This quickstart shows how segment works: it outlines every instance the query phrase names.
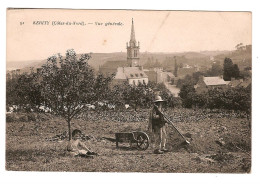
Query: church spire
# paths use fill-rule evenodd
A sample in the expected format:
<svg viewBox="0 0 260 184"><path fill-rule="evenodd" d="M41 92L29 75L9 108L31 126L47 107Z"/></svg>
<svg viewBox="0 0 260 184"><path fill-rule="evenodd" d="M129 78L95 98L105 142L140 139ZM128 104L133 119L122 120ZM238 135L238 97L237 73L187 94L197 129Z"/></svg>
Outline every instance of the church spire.
<svg viewBox="0 0 260 184"><path fill-rule="evenodd" d="M127 61L131 67L135 67L139 66L139 52L140 46L139 48L139 43L138 41L138 46L136 43L134 27L134 22L132 17L131 37L130 38L129 45L128 42L126 46L127 48Z"/></svg>
<svg viewBox="0 0 260 184"><path fill-rule="evenodd" d="M132 22L131 33L130 42L134 42L135 43L136 42L135 37L134 24L133 18L132 17Z"/></svg>

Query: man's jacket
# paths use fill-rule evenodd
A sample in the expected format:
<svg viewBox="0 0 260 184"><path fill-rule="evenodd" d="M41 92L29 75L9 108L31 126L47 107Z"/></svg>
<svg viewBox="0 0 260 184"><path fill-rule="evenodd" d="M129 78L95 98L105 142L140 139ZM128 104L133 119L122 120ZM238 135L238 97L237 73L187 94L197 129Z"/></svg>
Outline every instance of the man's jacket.
<svg viewBox="0 0 260 184"><path fill-rule="evenodd" d="M153 132L154 132L156 128L160 128L164 126L166 122L165 122L164 118L161 114L156 111L155 107L153 107L150 112L149 117L148 127L148 131Z"/></svg>

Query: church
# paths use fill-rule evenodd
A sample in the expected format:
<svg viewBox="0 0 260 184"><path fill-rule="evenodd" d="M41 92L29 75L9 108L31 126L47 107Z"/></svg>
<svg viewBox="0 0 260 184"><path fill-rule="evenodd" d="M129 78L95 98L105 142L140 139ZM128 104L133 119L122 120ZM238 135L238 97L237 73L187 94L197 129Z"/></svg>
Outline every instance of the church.
<svg viewBox="0 0 260 184"><path fill-rule="evenodd" d="M130 85L147 84L148 84L148 77L145 73L142 66L141 67L139 63L140 57L139 58L140 54L139 51L140 47L140 43L136 41L135 37L134 22L132 18L132 25L131 30L130 41L126 43L127 55L127 65L129 66L123 67L118 67L116 73L115 77L114 79L116 83L124 82L127 81Z"/></svg>

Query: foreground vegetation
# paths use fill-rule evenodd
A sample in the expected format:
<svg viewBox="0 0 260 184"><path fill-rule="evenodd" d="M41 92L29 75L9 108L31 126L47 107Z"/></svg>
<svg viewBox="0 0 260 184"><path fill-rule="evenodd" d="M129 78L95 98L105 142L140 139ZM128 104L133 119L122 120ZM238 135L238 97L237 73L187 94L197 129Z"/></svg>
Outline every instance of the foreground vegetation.
<svg viewBox="0 0 260 184"><path fill-rule="evenodd" d="M110 119L95 121L91 119L82 118L72 121L72 128L78 128L82 130L85 135L89 135L90 139L85 143L95 151L99 153L99 156L93 159L79 158L72 158L66 154L66 140L56 141L46 141L46 139L62 133L67 130L65 124L66 122L60 118L48 115L36 114L38 115L34 121L17 121L7 122L6 131L6 170L45 171L88 171L92 172L96 171L111 172L202 172L217 173L221 172L236 173L250 172L251 164L251 135L250 120L236 113L226 111L222 113L215 113L204 112L209 116L202 118L203 112L186 109L178 109L172 110L168 109L167 114L173 114L182 113L183 118L175 121L176 127L191 141L191 145L187 147L178 147L173 129L169 126L168 128L169 134L167 146L171 152L161 155L154 155L152 145L145 151L140 151L126 143L122 144L120 148L116 148L115 143L108 140L114 137L115 132L147 131L147 121L144 116L138 120L133 118L133 122L117 121ZM135 113L125 112L125 117L141 117L145 111ZM12 114L12 116L17 116L17 120L26 114ZM192 115L198 118L186 118Z"/></svg>

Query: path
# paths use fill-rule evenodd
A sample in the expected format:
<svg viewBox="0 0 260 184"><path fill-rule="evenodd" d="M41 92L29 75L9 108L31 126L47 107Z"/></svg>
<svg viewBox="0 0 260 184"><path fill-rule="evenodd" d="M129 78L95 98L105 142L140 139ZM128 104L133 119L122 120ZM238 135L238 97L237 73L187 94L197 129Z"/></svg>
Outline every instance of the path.
<svg viewBox="0 0 260 184"><path fill-rule="evenodd" d="M178 97L179 91L180 93L180 88L177 88L176 85L172 85L168 82L164 82L165 85L168 90L176 97Z"/></svg>

